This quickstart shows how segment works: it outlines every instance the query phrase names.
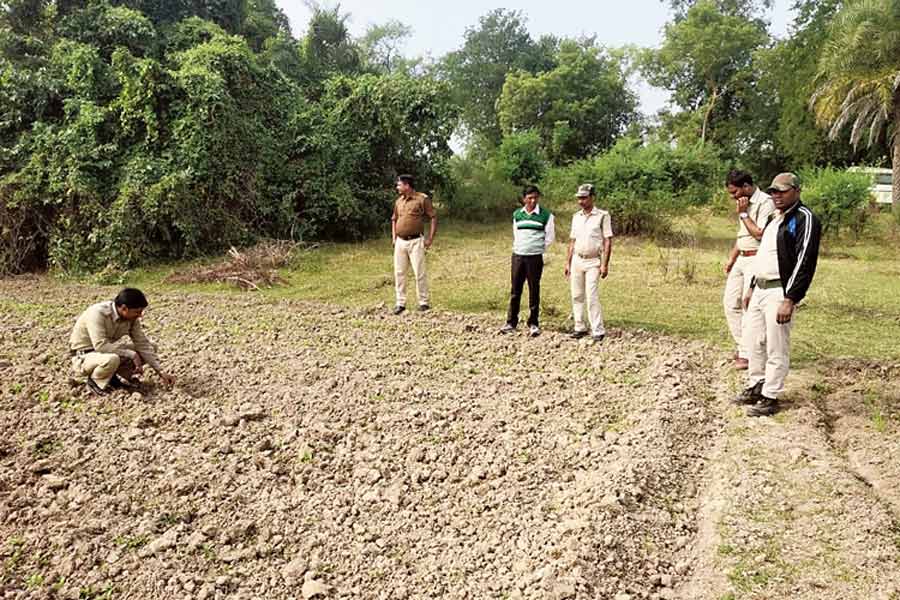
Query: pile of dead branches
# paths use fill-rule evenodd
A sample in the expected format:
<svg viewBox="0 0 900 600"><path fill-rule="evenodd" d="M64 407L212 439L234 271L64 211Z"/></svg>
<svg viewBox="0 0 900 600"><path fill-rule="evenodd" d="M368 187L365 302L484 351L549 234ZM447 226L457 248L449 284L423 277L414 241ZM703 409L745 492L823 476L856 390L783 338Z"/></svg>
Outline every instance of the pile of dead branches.
<svg viewBox="0 0 900 600"><path fill-rule="evenodd" d="M224 260L209 266L198 266L186 272L174 273L164 280L168 283L224 283L235 285L244 290L258 290L264 287L269 287L286 282L278 273L277 269L288 264L292 255L299 248L299 243L282 240L268 240L246 249L240 250L232 246Z"/></svg>

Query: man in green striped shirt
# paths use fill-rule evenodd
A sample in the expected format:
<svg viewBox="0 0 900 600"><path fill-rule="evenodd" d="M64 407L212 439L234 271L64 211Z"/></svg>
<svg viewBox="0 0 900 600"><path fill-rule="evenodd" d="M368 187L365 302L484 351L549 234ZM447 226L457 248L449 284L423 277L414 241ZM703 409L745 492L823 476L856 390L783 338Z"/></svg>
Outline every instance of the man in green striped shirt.
<svg viewBox="0 0 900 600"><path fill-rule="evenodd" d="M511 288L507 322L499 332L504 334L514 332L518 323L522 291L527 280L529 291L529 316L527 321L530 336L534 337L540 334L539 319L540 293L540 283L543 267L543 256L555 238L555 225L553 215L547 210L539 206L540 191L536 186L530 185L523 189L523 206L513 213L513 252L511 260Z"/></svg>

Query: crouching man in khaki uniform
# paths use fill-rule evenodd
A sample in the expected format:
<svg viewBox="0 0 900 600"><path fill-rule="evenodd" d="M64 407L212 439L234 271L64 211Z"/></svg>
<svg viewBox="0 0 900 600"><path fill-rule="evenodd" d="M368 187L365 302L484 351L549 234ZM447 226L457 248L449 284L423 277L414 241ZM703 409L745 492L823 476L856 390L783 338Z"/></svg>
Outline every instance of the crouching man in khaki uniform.
<svg viewBox="0 0 900 600"><path fill-rule="evenodd" d="M140 324L140 319L148 303L143 293L135 288L125 288L112 300L92 305L79 316L72 331L69 344L73 368L77 376L87 376L87 387L96 395L108 395L111 389L132 389L137 386L132 377L143 372L144 364L148 365L156 371L167 386L174 384L175 378L163 372L157 356L155 347L145 335ZM132 343L118 343L126 334L131 338Z"/></svg>

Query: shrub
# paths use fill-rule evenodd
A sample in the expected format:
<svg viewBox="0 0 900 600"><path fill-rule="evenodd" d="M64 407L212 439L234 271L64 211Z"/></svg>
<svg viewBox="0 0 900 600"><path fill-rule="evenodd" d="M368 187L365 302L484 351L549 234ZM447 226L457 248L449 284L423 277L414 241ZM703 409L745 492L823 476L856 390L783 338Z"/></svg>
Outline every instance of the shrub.
<svg viewBox="0 0 900 600"><path fill-rule="evenodd" d="M597 186L597 205L611 212L616 232L624 234L650 233L659 234L667 231L672 217L690 207L708 203L720 187L724 168L715 151L710 147L672 148L664 144L642 144L639 140L628 138L621 140L606 153L559 168L551 169L544 181L545 191L552 201L571 203L574 192L580 183L589 182Z"/></svg>
<svg viewBox="0 0 900 600"><path fill-rule="evenodd" d="M547 157L541 146L541 140L538 132L529 130L508 135L504 137L492 160L494 170L498 173L517 186L536 182L542 179L548 165Z"/></svg>
<svg viewBox="0 0 900 600"><path fill-rule="evenodd" d="M862 234L867 222L868 208L872 198L870 190L872 182L871 176L864 173L853 172L828 167L805 170L800 173L802 189L802 199L821 220L824 232L839 236L841 228L849 228L856 238Z"/></svg>
<svg viewBox="0 0 900 600"><path fill-rule="evenodd" d="M450 161L451 169L451 182L440 191L439 198L447 212L453 217L471 221L508 217L520 204L520 189L507 180L493 173L481 163L468 158L455 157Z"/></svg>

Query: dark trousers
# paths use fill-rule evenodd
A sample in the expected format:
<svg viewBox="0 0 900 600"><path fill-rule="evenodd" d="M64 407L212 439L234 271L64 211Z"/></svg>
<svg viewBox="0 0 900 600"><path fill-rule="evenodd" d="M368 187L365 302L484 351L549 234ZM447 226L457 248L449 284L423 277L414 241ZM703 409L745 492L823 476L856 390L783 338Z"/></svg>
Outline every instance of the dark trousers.
<svg viewBox="0 0 900 600"><path fill-rule="evenodd" d="M540 288L540 283L543 267L543 256L539 254L526 256L513 254L511 261L511 288L507 324L517 326L523 288L527 280L529 291L529 315L527 325L539 326Z"/></svg>

